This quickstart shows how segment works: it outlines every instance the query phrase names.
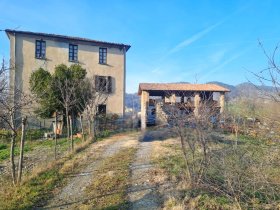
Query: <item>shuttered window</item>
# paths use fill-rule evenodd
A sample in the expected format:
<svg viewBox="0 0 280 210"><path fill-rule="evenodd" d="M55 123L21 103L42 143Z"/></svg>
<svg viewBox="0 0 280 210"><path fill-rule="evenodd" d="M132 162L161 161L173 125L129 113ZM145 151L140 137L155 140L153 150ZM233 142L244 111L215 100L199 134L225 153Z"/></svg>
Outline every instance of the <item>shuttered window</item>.
<svg viewBox="0 0 280 210"><path fill-rule="evenodd" d="M95 76L95 86L97 91L107 93L112 93L112 77L110 76Z"/></svg>

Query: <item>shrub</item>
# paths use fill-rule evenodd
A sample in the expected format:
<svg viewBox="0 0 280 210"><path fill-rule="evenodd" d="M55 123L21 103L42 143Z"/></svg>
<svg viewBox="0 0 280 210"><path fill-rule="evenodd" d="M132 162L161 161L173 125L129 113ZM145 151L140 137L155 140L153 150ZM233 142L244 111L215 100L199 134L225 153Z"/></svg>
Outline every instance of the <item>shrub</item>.
<svg viewBox="0 0 280 210"><path fill-rule="evenodd" d="M8 149L6 148L8 147L7 144L0 144L0 150Z"/></svg>
<svg viewBox="0 0 280 210"><path fill-rule="evenodd" d="M34 140L43 138L45 130L39 129L31 129L27 131L26 134L26 138L29 140Z"/></svg>

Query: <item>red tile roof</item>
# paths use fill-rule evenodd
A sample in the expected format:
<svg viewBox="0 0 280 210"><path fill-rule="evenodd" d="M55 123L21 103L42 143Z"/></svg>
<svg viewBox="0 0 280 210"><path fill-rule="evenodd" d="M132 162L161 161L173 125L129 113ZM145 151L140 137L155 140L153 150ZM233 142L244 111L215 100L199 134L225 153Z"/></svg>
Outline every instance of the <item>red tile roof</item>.
<svg viewBox="0 0 280 210"><path fill-rule="evenodd" d="M141 91L145 90L148 91L202 91L221 92L230 92L230 90L219 85L215 84L197 84L179 83L140 83L139 85L138 94L141 95Z"/></svg>
<svg viewBox="0 0 280 210"><path fill-rule="evenodd" d="M7 34L12 33L22 34L34 36L44 37L53 38L61 40L79 41L86 42L98 45L105 46L117 47L121 48L125 47L126 51L132 46L128 45L125 44L101 41L85 38L69 36L53 34L37 32L23 31L8 29L4 30Z"/></svg>

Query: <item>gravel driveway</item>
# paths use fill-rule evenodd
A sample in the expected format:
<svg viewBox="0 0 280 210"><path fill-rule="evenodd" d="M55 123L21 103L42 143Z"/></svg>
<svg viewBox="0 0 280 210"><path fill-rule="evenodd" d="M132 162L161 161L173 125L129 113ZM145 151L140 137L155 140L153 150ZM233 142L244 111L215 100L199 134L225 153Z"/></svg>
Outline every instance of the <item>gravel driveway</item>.
<svg viewBox="0 0 280 210"><path fill-rule="evenodd" d="M52 199L48 203L43 209L77 209L79 205L83 203L87 199L85 189L91 182L95 172L102 163L104 159L108 158L108 157L112 156L122 149L137 143L137 135L133 134L125 135L115 136L110 139L99 143L102 143L100 155L98 158L92 161L91 160L87 161L88 163L86 167L79 171L79 173L73 176L68 180L68 184L62 188L58 194ZM94 144L88 149L87 153L94 155L97 146Z"/></svg>
<svg viewBox="0 0 280 210"><path fill-rule="evenodd" d="M158 191L157 187L151 180L150 173L153 168L150 159L151 159L152 145L153 138L151 138L148 132L143 134L139 142L138 146L138 150L136 154L135 161L131 166L131 186L128 190L128 194L129 200L131 204L131 209L136 209L138 210L143 209L147 209L151 210L156 209L160 209L161 200Z"/></svg>

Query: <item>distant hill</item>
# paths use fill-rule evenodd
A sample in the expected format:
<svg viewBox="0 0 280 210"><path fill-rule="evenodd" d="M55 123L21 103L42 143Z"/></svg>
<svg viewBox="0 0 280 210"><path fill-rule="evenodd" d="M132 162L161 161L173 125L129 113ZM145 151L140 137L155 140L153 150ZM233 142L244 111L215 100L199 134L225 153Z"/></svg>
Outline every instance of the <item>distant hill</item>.
<svg viewBox="0 0 280 210"><path fill-rule="evenodd" d="M239 97L247 97L252 98L259 95L260 94L265 92L269 92L271 93L275 91L276 90L272 87L270 86L266 86L260 85L262 86L255 85L249 82L245 82L237 85L235 86L227 84L220 82L212 81L214 82L208 82L208 84L210 83L219 85L224 87L230 90L232 92L228 93L228 95L229 99L233 99Z"/></svg>
<svg viewBox="0 0 280 210"><path fill-rule="evenodd" d="M211 83L212 84L216 84L226 88L230 90L231 92L227 94L227 95L230 101L234 99L243 96L241 97L253 98L261 93L260 92L260 91L265 92L274 92L275 90L273 87L269 86L256 86L251 83L247 82L242 83L235 86L220 82L216 81L211 81L213 82L208 82L207 84ZM130 94L126 93L125 100L126 98L126 107L131 108L135 107L134 108L135 110L140 111L141 107L140 102L140 98L137 93ZM189 83L187 82L179 82L182 83Z"/></svg>
<svg viewBox="0 0 280 210"><path fill-rule="evenodd" d="M138 93L126 93L125 96L125 106L128 108L132 108L137 111L140 111L141 107L139 106L141 106L140 97L139 98Z"/></svg>
<svg viewBox="0 0 280 210"><path fill-rule="evenodd" d="M238 90L236 86L231 85L224 83L216 81L211 81L213 82L209 82L206 84L216 84L228 89L232 92L228 93L228 97L230 98L234 98L238 97Z"/></svg>

